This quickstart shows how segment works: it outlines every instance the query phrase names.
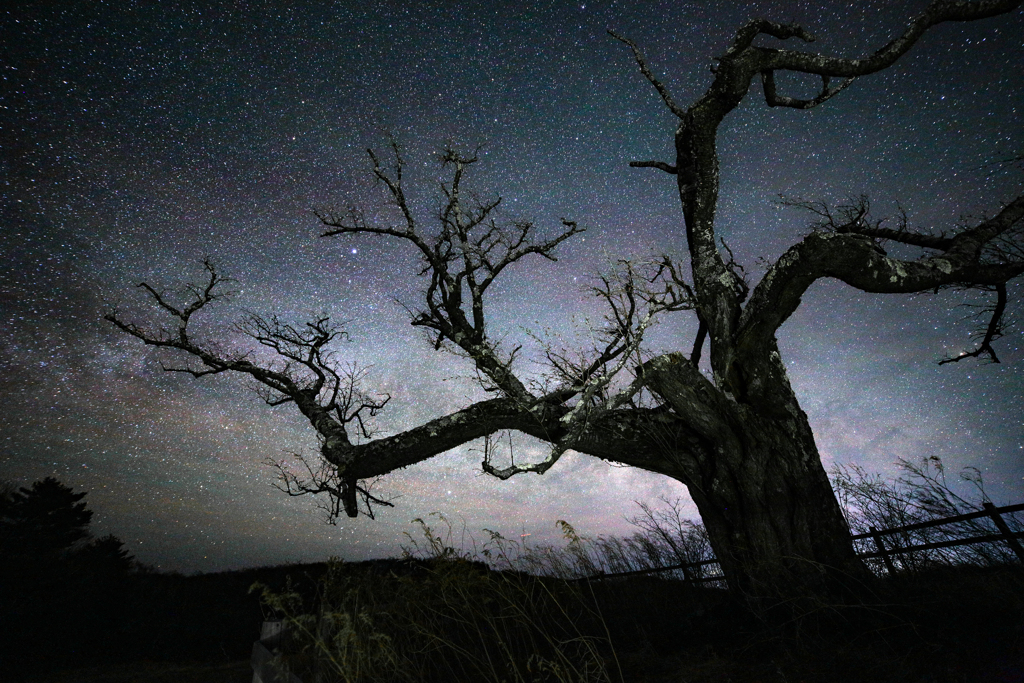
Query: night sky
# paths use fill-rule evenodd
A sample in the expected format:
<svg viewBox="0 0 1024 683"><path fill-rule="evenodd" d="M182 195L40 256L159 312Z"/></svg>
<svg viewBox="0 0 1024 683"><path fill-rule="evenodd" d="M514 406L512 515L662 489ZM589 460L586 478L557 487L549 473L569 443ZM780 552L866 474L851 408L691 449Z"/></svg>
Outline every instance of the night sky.
<svg viewBox="0 0 1024 683"><path fill-rule="evenodd" d="M266 458L317 450L313 431L292 406L268 408L241 377L193 378L160 371L161 356L101 319L115 305L126 319L158 321L136 282L174 290L201 277L204 256L237 281L238 296L197 320L200 337L243 344L228 328L246 309L299 322L320 311L350 323L338 357L371 368L366 388L393 396L376 426L388 434L467 405L482 396L467 361L432 351L398 303L418 304L416 255L405 245L365 236L321 239L312 208L360 204L370 216L388 218L381 187L371 182L366 147L385 150L389 132L405 147L407 191L425 227L437 203L441 148L485 145L469 182L482 196L502 195L503 218L535 220L542 234L553 235L565 216L588 230L560 247L558 263L529 259L508 270L491 291L490 336L524 344L526 374L543 372L531 333L567 346L585 343L601 308L583 289L618 258L686 253L674 177L629 167L631 159L672 160L674 119L639 73L627 49L604 33L609 27L635 40L681 105L699 96L711 81L710 64L751 16L801 23L819 39L808 48L856 57L887 43L926 2L533 2L521 3L361 2L117 2L24 3L0 16L0 198L0 478L24 484L51 474L88 495L96 532L119 535L138 559L166 570L203 571L295 561L395 556L416 518L443 511L480 540L482 528L554 541L556 519L567 519L586 535L630 533L634 502L686 496L677 481L571 454L545 475L498 481L481 474L478 443L385 478L377 490L397 503L378 516L325 525L310 499L290 499L275 489ZM1021 191L1021 165L991 163L1024 153L1024 12L1012 16L936 27L893 68L860 80L827 104L808 112L766 108L758 84L720 130L722 185L718 230L753 277L808 230L809 217L777 203L779 195L832 202L866 193L878 218L905 209L913 226L940 230L997 210ZM836 282L820 280L779 334L783 356L826 463L856 463L893 477L896 458L942 457L954 481L961 466L978 466L996 503L1024 500L1024 348L1019 325L995 345L1002 364L936 362L971 346L963 304L983 299L953 292L911 297L862 294ZM695 323L683 314L654 329L650 350L690 349ZM811 96L817 83L793 78L779 82L788 95ZM515 435L516 458L543 457L543 447Z"/></svg>

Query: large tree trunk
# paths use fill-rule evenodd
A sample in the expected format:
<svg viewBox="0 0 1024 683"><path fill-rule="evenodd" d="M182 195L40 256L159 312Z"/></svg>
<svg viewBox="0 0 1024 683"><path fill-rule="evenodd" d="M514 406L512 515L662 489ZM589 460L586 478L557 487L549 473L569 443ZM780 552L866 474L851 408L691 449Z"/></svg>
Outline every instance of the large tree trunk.
<svg viewBox="0 0 1024 683"><path fill-rule="evenodd" d="M780 424L772 418L741 408L744 419L728 442L717 445L715 457L701 467L701 479L689 489L707 529L716 554L732 588L745 594L771 598L800 593L830 594L864 578L864 567L853 553L849 530L821 463L805 418L794 435L791 424Z"/></svg>
<svg viewBox="0 0 1024 683"><path fill-rule="evenodd" d="M674 353L644 366L652 388L670 403L686 424L691 440L675 459L681 464L680 480L687 485L708 532L710 540L731 589L747 598L757 598L764 606L808 595L837 595L857 592L872 579L870 573L853 552L849 529L820 459L808 420L785 381L772 387L773 402L741 400L716 388L682 356ZM771 382L772 377L761 377L761 389Z"/></svg>

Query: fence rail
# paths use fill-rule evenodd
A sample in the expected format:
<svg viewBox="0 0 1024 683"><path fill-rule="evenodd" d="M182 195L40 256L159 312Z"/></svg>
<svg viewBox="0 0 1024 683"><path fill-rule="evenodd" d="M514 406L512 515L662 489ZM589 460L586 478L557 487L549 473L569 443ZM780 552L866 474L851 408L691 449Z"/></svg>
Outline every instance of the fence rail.
<svg viewBox="0 0 1024 683"><path fill-rule="evenodd" d="M891 556L914 552L985 543L1005 542L1020 561L1024 564L1024 551L1018 539L1024 538L1024 532L1012 532L1001 515L1024 511L1024 503L998 507L986 501L981 511L881 530L871 527L869 532L851 536L852 541L872 539L877 551L857 554L864 559L881 558L890 574L897 572ZM889 535L964 522L987 517L991 519L999 533L909 546L887 547L881 537ZM715 576L690 578L688 570L719 563L716 558L694 563L684 563L669 566L610 573L600 573L578 579L574 581L588 581L680 570L684 572L684 582L697 583L725 581L725 576L721 574Z"/></svg>
<svg viewBox="0 0 1024 683"><path fill-rule="evenodd" d="M878 530L871 526L869 532L853 536L851 540L873 539L877 552L858 554L865 559L881 557L889 574L897 572L891 556L912 552L946 548L983 543L1005 542L1020 561L1024 564L1024 550L1017 539L1024 538L1024 532L1012 532L1002 518L1002 514L1010 514L1024 510L1024 504L1017 504L998 508L991 503L985 502L981 511L935 520L931 520L889 529ZM989 517L994 523L999 533L901 547L887 548L882 538L883 536L969 521Z"/></svg>

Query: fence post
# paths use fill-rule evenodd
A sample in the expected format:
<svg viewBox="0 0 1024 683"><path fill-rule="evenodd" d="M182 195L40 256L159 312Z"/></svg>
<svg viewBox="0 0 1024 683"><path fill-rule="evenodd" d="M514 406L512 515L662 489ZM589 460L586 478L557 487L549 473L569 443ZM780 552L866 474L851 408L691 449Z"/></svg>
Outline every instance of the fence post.
<svg viewBox="0 0 1024 683"><path fill-rule="evenodd" d="M253 672L252 683L303 683L302 680L286 669L282 668L275 660L275 654L274 650L282 646L286 637L285 623L279 620L263 621L261 629L261 639L254 642L250 661Z"/></svg>
<svg viewBox="0 0 1024 683"><path fill-rule="evenodd" d="M986 501L983 505L984 509L988 514L1004 537L1004 539L1011 548L1021 562L1024 563L1024 549L1013 535L1005 521L1003 519L993 503Z"/></svg>
<svg viewBox="0 0 1024 683"><path fill-rule="evenodd" d="M890 575L895 575L896 571L888 552L884 544L881 539L881 534L879 534L875 527L871 525L870 532L877 550L880 552L885 565Z"/></svg>

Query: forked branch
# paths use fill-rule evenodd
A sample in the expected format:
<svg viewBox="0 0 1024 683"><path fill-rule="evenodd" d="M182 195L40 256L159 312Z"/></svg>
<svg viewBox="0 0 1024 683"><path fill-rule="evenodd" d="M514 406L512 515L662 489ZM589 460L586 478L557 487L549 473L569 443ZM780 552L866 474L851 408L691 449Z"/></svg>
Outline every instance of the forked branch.
<svg viewBox="0 0 1024 683"><path fill-rule="evenodd" d="M575 448L597 420L626 406L636 407L634 399L647 385L641 372L634 373L632 380L614 391L613 384L625 374L627 366L641 367L644 362L641 349L647 331L662 313L694 309L696 304L691 287L683 280L676 265L669 257L665 256L644 266L649 274L645 275L629 260L620 260L618 270L611 275L599 277L599 284L591 289L606 305L605 326L598 332L605 344L589 364L573 362L563 353L547 352L548 360L566 383L565 387L550 394L564 400L576 396L576 403L559 418L562 436L550 440L552 446L547 457L542 461L523 465L513 462L503 469L493 465L486 453L482 466L484 472L501 479L528 472L542 474L552 467L566 451Z"/></svg>
<svg viewBox="0 0 1024 683"><path fill-rule="evenodd" d="M813 53L752 47L749 40L745 46L757 51L762 72L766 70L787 70L837 78L853 78L878 72L890 66L914 46L929 28L947 22L972 21L998 15L1011 11L1020 5L1020 0L981 0L973 1L933 0L923 13L911 20L902 34L874 52L870 56L861 58L842 58Z"/></svg>
<svg viewBox="0 0 1024 683"><path fill-rule="evenodd" d="M1006 284L999 284L988 289L994 289L996 293L996 301L990 305L982 307L978 315L988 317L988 322L984 330L974 334L975 338L979 338L978 346L971 351L965 351L955 356L946 358L939 361L939 365L961 361L967 358L987 356L990 362L995 363L1000 362L991 343L1003 336L1004 318L1008 301Z"/></svg>
<svg viewBox="0 0 1024 683"><path fill-rule="evenodd" d="M995 216L949 236L908 231L904 226L897 230L882 228L880 222L869 220L865 202L840 210L838 220L828 208L813 208L815 213L826 218L827 231L816 230L792 247L773 264L755 289L740 321L740 332L744 340L771 339L775 331L797 307L804 291L819 278L833 277L863 291L881 293L914 293L950 287L997 291L997 300L979 348L963 357L986 355L994 359L991 343L1001 332L1000 322L1006 307L1006 283L1024 273L1024 254L1020 248L1024 230L1024 195L1008 204ZM876 242L879 237L931 250L915 260L891 258Z"/></svg>
<svg viewBox="0 0 1024 683"><path fill-rule="evenodd" d="M555 250L562 242L583 231L574 221L562 219L563 230L550 240L535 241L535 225L527 221L498 222L496 214L501 198L481 201L464 187L467 171L478 161L475 155L467 156L449 148L440 157L442 167L451 170L451 180L441 185L444 201L437 214L438 231L428 238L419 232L402 186L402 159L397 145L392 144L395 159L393 172L385 171L375 153L370 152L375 176L386 186L392 203L406 219L404 227L370 225L357 209L349 209L344 215L324 210L316 214L329 229L322 236L365 233L385 235L408 241L418 250L423 261L421 274L429 278L422 308L411 308L412 324L431 331L434 348L441 348L447 340L472 361L488 387L527 403L535 400L511 369L512 356L504 356L487 336L485 294L497 277L510 266L532 254L556 261Z"/></svg>
<svg viewBox="0 0 1024 683"><path fill-rule="evenodd" d="M841 92L854 82L854 77L844 79L837 87L830 87L830 76L821 74L822 88L819 94L811 99L799 99L777 94L775 79L775 70L766 70L761 73L763 87L766 103L770 106L781 106L799 109L808 109L818 106Z"/></svg>
<svg viewBox="0 0 1024 683"><path fill-rule="evenodd" d="M389 507L395 507L391 501L377 497L370 492L377 480L371 480L363 484L351 477L341 477L336 467L322 457L313 462L302 454L292 453L293 459L297 461L304 471L304 475L296 474L286 461L280 460L268 459L267 463L277 472L277 481L274 485L277 489L293 497L297 497L309 495L318 496L316 505L325 515L325 522L335 526L339 517L344 513L348 516L354 517L350 510L362 509L363 513L371 519L375 518L374 505Z"/></svg>

